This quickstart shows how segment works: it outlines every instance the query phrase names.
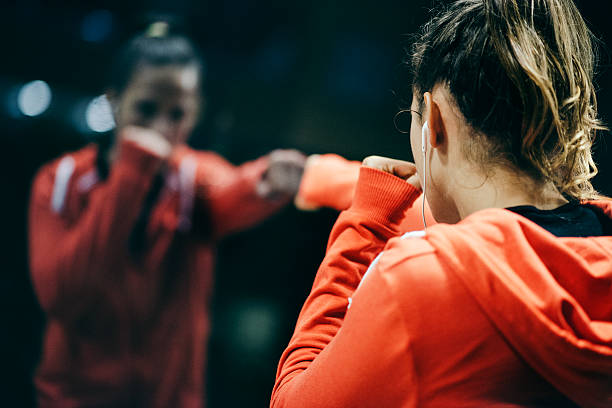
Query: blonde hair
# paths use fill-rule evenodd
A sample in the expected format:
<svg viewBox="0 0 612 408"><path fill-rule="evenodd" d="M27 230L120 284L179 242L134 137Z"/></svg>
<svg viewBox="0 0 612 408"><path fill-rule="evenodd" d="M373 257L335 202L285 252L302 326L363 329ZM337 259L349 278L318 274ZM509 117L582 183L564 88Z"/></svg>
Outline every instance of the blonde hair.
<svg viewBox="0 0 612 408"><path fill-rule="evenodd" d="M551 182L567 198L579 200L598 198L590 180L598 173L591 152L596 130L606 129L598 118L593 76L595 58L589 30L573 2L569 0L459 0L437 14L423 29L421 38L414 46L412 56L414 75L413 89L419 93L432 89L437 83L446 85L475 134L484 137L486 143L476 150L472 142L466 153L474 157L475 149L487 163L501 160L543 182Z"/></svg>

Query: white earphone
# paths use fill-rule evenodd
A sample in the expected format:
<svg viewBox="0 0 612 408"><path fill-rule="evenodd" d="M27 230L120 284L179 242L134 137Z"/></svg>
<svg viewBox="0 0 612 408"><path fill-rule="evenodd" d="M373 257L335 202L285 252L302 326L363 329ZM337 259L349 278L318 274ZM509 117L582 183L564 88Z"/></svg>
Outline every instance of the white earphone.
<svg viewBox="0 0 612 408"><path fill-rule="evenodd" d="M426 141L429 131L428 127L428 123L429 122L425 121L422 127L422 153L425 154L426 152Z"/></svg>
<svg viewBox="0 0 612 408"><path fill-rule="evenodd" d="M427 166L426 159L426 152L427 138L429 134L429 130L427 121L425 121L422 127L422 144L421 148L423 156L423 187L422 216L423 224L426 231L427 225L425 217L425 209L426 187L426 181L427 177L426 170Z"/></svg>

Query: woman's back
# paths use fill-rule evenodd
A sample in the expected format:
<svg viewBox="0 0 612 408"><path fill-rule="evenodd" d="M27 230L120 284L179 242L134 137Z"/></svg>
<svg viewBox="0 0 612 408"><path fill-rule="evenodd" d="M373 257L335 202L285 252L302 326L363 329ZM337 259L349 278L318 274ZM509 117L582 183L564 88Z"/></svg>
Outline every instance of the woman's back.
<svg viewBox="0 0 612 408"><path fill-rule="evenodd" d="M609 337L612 240L609 236L589 238L559 238L522 216L507 210L493 209L479 212L456 225L443 224L390 239L385 246L385 228L381 228L381 215L387 215L386 225L391 225L396 208L384 212L369 205L376 197L364 193L363 186L379 176L364 168L353 207L343 214L332 232L328 254L298 321L295 334L281 361L273 399L273 406L411 406L426 407L497 406L501 407L574 406L573 400L584 406L607 407L612 399L609 379L612 375L612 344ZM405 196L408 186L398 184L386 190L388 199ZM364 249L374 251L379 244L385 248L370 265ZM348 309L340 325L336 320L348 302ZM367 270L364 276L353 281L349 277ZM607 211L612 210L612 204L603 203Z"/></svg>
<svg viewBox="0 0 612 408"><path fill-rule="evenodd" d="M612 373L612 344L609 339L609 280L612 275L612 240L609 236L597 238L557 238L526 219L506 210L484 210L454 226L444 225L430 228L425 237L392 239L388 244L376 267L382 279L386 280L405 319L406 333L410 338L421 406L461 406L461 401L470 406L492 406L496 403L523 406L574 406L568 396L589 406L606 406L609 402L609 390L601 380ZM415 245L421 247L415 257L410 256Z"/></svg>

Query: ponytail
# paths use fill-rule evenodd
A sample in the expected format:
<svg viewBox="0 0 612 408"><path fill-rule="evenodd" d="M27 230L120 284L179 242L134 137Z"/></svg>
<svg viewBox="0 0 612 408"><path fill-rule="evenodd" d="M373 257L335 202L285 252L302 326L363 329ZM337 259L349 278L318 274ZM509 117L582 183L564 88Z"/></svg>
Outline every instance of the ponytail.
<svg viewBox="0 0 612 408"><path fill-rule="evenodd" d="M421 94L439 83L447 86L475 135L466 153L484 164L502 162L528 174L538 181L553 183L558 190L570 199L583 200L598 197L589 180L598 172L591 154L595 131L605 129L598 117L593 79L594 59L590 33L572 0L459 0L437 14L423 29L422 38L413 46L412 63L414 74L413 89Z"/></svg>

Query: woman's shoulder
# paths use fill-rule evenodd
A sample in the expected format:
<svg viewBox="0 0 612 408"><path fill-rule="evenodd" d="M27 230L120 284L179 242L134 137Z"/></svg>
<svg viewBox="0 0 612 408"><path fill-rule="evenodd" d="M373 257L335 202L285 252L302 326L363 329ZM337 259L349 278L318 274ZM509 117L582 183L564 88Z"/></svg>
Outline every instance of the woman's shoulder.
<svg viewBox="0 0 612 408"><path fill-rule="evenodd" d="M387 243L383 251L379 256L374 273L378 273L383 280L387 281L392 290L400 294L406 291L419 292L419 297L431 293L437 296L439 291L444 287L444 283L447 279L446 273L438 255L439 250L429 241L426 231L412 231L391 239Z"/></svg>
<svg viewBox="0 0 612 408"><path fill-rule="evenodd" d="M91 144L78 150L65 153L58 157L42 165L35 176L33 183L33 194L46 196L59 189L59 187L64 186L61 190L68 191L70 186L76 179L80 181L85 176L85 180L97 178L95 171L95 166L97 155L97 145Z"/></svg>
<svg viewBox="0 0 612 408"><path fill-rule="evenodd" d="M79 149L64 153L60 156L55 158L50 161L43 164L39 170L39 173L51 172L52 173L56 172L59 167L69 167L74 168L75 171L89 170L95 165L98 149L96 144L89 144Z"/></svg>
<svg viewBox="0 0 612 408"><path fill-rule="evenodd" d="M369 271L372 280L379 282L378 286L386 288L404 319L407 330L414 339L426 337L432 330L437 332L456 335L458 327L448 325L450 321L471 321L467 325L477 332L483 333L489 330L485 317L475 318L479 311L477 304L461 282L448 268L452 267L440 253L440 249L429 239L428 235L433 226L424 231L410 232L390 240L381 254L374 268ZM442 228L456 228L452 225L447 225Z"/></svg>
<svg viewBox="0 0 612 408"><path fill-rule="evenodd" d="M503 209L492 209L481 214L477 214L466 222L461 222L457 224L448 224L440 223L429 227L425 230L407 232L388 241L379 260L379 271L389 278L394 280L396 285L413 288L420 287L426 292L443 290L451 288L447 285L449 278L448 270L460 264L470 263L468 252L482 256L490 251L497 252L499 248L503 248L503 243L506 237L505 227L512 229L509 225L517 215ZM466 248L470 249L466 252L461 250Z"/></svg>
<svg viewBox="0 0 612 408"><path fill-rule="evenodd" d="M203 159L215 161L227 161L220 154L213 151L207 150L196 149L191 147L187 145L181 145L176 148L172 156L173 159L179 161L185 158L190 157L197 159Z"/></svg>

